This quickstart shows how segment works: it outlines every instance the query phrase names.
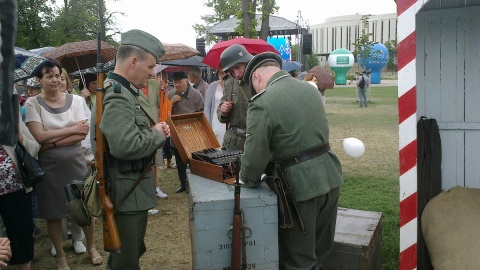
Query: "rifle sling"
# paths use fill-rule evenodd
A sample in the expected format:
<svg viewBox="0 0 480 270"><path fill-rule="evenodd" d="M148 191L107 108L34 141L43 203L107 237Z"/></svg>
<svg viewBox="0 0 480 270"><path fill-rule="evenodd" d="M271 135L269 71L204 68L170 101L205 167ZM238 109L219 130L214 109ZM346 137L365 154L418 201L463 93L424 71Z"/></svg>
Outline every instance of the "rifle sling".
<svg viewBox="0 0 480 270"><path fill-rule="evenodd" d="M115 211L121 207L127 198L135 189L146 174L151 168L152 167L152 163L155 157L154 155L146 167L138 178L132 186L128 192L124 197L118 206L118 207L115 208Z"/></svg>

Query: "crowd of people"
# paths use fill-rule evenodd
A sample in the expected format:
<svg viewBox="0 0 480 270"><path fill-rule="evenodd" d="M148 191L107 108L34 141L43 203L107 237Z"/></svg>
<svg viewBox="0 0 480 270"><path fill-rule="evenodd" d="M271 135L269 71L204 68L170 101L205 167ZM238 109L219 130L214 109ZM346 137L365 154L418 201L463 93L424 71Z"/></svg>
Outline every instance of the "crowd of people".
<svg viewBox="0 0 480 270"><path fill-rule="evenodd" d="M156 62L165 52L162 43L150 34L140 30L131 30L122 34L114 70L109 72L104 83L103 115L100 126L95 127L97 79L95 74L85 74L77 87L58 61L53 59L46 62L33 77L17 87L24 87L21 112L19 141L38 159L45 173L45 179L32 189L23 186L16 169L17 160L10 146L0 146L0 214L7 232L5 238L0 239L0 261L18 265L18 269L29 269L34 253L34 231L40 231L35 224L37 217L46 220L48 235L52 243L51 254L56 257L57 269L69 269L62 243L71 238L76 254L88 253L92 266L102 265L104 260L95 247L94 222L88 227L82 228L69 219L64 186L75 180L85 179L91 172L90 166L95 148L95 128L100 129L108 142L107 162L112 201L116 209L115 218L121 241L129 244L122 246L122 253L110 253L107 262L107 269L140 269L139 259L146 251L144 239L148 215L159 213L155 208L158 199L169 197L159 188L162 180L157 178L157 170L176 169L180 183L175 193L188 193L187 165L182 161L177 146L170 138L170 128L166 123L168 116L202 111L222 148L244 150L241 165L243 187L256 187L269 162L282 160L296 195L295 201L306 226L303 232L298 229L279 229L280 269L320 267L322 259L332 248L339 189L342 182L341 164L329 147L328 126L324 109L325 98L319 89L281 70L281 60L274 54L251 55L240 43L230 46L220 56L220 64L216 70L219 79L209 84L202 79L202 70L195 66L186 71L173 72L173 87L167 83L167 74ZM312 81L314 86L317 78L310 74L304 81ZM297 164L288 163L293 154ZM13 216L12 211L19 211L22 215ZM16 204L15 210L6 206Z"/></svg>

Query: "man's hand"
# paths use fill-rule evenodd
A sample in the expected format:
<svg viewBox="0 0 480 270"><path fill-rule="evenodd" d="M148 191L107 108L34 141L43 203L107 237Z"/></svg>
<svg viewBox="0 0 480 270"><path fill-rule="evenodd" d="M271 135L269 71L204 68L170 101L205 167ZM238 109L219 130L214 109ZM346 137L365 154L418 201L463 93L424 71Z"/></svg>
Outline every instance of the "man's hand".
<svg viewBox="0 0 480 270"><path fill-rule="evenodd" d="M233 103L230 101L226 101L222 103L220 109L222 117L226 117L229 113L230 111L233 107Z"/></svg>
<svg viewBox="0 0 480 270"><path fill-rule="evenodd" d="M86 88L82 89L80 92L80 97L81 95L84 99L85 98L90 96L90 91Z"/></svg>
<svg viewBox="0 0 480 270"><path fill-rule="evenodd" d="M3 237L1 238L0 239L0 266L6 267L7 265L7 263L10 259L12 255L11 249L10 246L10 242L8 238L4 237Z"/></svg>
<svg viewBox="0 0 480 270"><path fill-rule="evenodd" d="M87 122L87 120L81 120L83 121L76 122L74 126L71 127L74 129L74 133L80 135L87 135L89 130L89 126Z"/></svg>
<svg viewBox="0 0 480 270"><path fill-rule="evenodd" d="M164 122L161 122L152 127L155 129L165 136L166 138L170 137L170 129L168 124Z"/></svg>
<svg viewBox="0 0 480 270"><path fill-rule="evenodd" d="M172 100L172 105L176 103L181 100L181 97L179 95L175 95L173 96L171 102Z"/></svg>

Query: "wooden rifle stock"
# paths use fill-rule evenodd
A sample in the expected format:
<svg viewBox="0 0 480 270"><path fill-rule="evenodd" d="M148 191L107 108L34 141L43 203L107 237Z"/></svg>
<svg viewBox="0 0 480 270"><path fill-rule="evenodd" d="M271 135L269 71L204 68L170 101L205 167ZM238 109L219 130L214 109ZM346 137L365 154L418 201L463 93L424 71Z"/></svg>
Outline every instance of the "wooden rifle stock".
<svg viewBox="0 0 480 270"><path fill-rule="evenodd" d="M234 170L236 177L234 197L234 210L232 226L232 244L231 265L230 270L236 270L245 269L246 265L246 258L245 249L242 250L242 244L245 245L244 241L241 241L242 237L242 230L244 230L243 217L242 218L243 212L240 207L240 196L241 186L239 180L239 173L240 169L239 158L234 162L235 166ZM243 259L241 263L241 255L243 255Z"/></svg>
<svg viewBox="0 0 480 270"><path fill-rule="evenodd" d="M103 101L105 93L104 84L103 66L101 58L101 46L99 34L98 34L97 57L97 82L96 105L96 121L95 125L96 131L96 161L97 173L96 177L99 185L99 193L103 209L102 216L104 250L108 252L112 252L116 253L120 252L121 247L121 243L114 216L114 206L108 194L108 189L106 181L108 168L105 166L105 162L107 151L107 143L105 138L99 127L100 125L104 109Z"/></svg>

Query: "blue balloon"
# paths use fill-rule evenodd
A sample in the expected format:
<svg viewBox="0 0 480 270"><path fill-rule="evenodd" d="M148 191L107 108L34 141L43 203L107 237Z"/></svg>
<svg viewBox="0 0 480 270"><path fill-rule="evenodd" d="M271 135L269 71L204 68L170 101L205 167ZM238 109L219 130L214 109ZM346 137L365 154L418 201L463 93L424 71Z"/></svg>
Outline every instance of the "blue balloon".
<svg viewBox="0 0 480 270"><path fill-rule="evenodd" d="M389 58L389 54L388 50L385 45L378 43L371 48L369 56L364 61L361 56L361 54L357 55L358 62L361 67L367 71L371 71L370 78L370 82L373 84L379 84L381 81L381 76L380 71L387 65Z"/></svg>

